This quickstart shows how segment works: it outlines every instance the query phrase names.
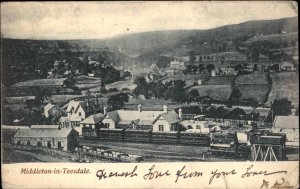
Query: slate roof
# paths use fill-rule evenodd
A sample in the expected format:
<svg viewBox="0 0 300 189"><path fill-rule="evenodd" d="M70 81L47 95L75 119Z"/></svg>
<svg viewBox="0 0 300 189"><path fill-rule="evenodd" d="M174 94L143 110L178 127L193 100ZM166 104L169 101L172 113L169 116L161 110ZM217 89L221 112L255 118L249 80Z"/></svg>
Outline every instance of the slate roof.
<svg viewBox="0 0 300 189"><path fill-rule="evenodd" d="M173 111L169 111L171 112L161 114L162 117L170 124L176 123L180 121L181 121L181 120L177 114Z"/></svg>
<svg viewBox="0 0 300 189"><path fill-rule="evenodd" d="M44 129L38 128L40 129L21 129L16 133L14 137L17 138L23 137L32 138L48 138L46 137L55 138L66 138L70 134L72 130L76 132L75 130L66 128L60 130L56 129L50 129L48 128Z"/></svg>
<svg viewBox="0 0 300 189"><path fill-rule="evenodd" d="M169 113L165 113L162 111L142 111L122 110L118 110L116 111L108 112L106 118L112 119L114 122L118 122L120 124L129 124L133 121L139 125L152 125L160 116L161 115L171 124L181 121L178 115L173 111L167 112Z"/></svg>
<svg viewBox="0 0 300 189"><path fill-rule="evenodd" d="M91 115L84 120L80 122L82 123L80 124L97 124L101 122L104 118L104 114L100 113L96 114Z"/></svg>
<svg viewBox="0 0 300 189"><path fill-rule="evenodd" d="M58 129L59 125L31 125L31 127L29 128L34 129Z"/></svg>
<svg viewBox="0 0 300 189"><path fill-rule="evenodd" d="M49 111L53 106L54 108L54 105L50 103L48 103L45 107L44 105L44 110Z"/></svg>
<svg viewBox="0 0 300 189"><path fill-rule="evenodd" d="M299 116L276 116L274 122L274 126L275 128L292 129L299 129Z"/></svg>

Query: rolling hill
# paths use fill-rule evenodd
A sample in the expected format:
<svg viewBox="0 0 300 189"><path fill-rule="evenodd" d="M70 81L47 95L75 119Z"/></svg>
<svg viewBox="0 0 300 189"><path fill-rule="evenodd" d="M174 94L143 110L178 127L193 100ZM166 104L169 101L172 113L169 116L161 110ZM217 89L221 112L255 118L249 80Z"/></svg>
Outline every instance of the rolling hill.
<svg viewBox="0 0 300 189"><path fill-rule="evenodd" d="M105 39L85 40L37 40L1 39L2 55L2 69L7 70L2 76L3 84L32 79L39 79L37 78L31 78L32 74L32 70L39 69L43 71L48 71L54 61L58 58L65 58L72 59L72 57L87 56L99 57L107 62L118 66L133 67L138 70L157 62L162 55L171 56L188 56L192 50L196 53L215 53L226 52L237 48L245 46L256 36L264 36L264 40L273 40L279 38L281 43L285 43L286 39L289 41L298 41L297 32L298 34L298 17L292 18L286 18L275 20L253 21L206 30L185 30L157 31L123 35ZM284 47L297 46L288 42ZM282 37L283 35L289 37Z"/></svg>

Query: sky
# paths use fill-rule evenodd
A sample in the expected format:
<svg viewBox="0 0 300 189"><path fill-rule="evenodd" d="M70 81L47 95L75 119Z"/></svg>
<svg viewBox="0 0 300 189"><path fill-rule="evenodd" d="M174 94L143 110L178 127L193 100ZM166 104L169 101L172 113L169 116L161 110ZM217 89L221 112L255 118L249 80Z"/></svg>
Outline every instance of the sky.
<svg viewBox="0 0 300 189"><path fill-rule="evenodd" d="M294 8L296 5L289 2L278 1L254 2L198 2L194 1L190 2L154 2L149 2L48 2L11 2L1 3L1 36L9 38L32 39L98 39L116 36L122 34L137 33L142 32L164 30L189 29L208 29L231 24L236 24L252 20L268 20L289 17L293 17L298 15L298 10Z"/></svg>

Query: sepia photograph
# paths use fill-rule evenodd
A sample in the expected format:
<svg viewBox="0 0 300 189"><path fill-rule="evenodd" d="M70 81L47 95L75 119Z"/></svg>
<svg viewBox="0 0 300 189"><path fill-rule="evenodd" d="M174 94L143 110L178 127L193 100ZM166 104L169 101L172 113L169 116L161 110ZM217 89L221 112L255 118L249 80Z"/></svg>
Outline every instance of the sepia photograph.
<svg viewBox="0 0 300 189"><path fill-rule="evenodd" d="M298 3L290 1L225 2L221 1L131 2L107 2L1 2L1 163L5 165L19 165L23 163L65 163L76 165L91 163L108 164L137 163L197 163L252 162L299 162L299 110ZM41 174L41 170L30 168L22 168L19 174ZM268 188L267 181L259 184L258 188ZM99 177L99 170L96 175L100 180L105 174ZM83 174L85 170L77 170ZM130 174L135 172L137 166Z"/></svg>

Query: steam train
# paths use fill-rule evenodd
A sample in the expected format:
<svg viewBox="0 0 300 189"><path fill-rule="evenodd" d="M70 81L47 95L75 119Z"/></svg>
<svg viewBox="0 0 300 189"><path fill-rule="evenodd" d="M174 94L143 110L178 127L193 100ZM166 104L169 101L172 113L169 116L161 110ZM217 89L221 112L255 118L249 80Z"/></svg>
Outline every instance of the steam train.
<svg viewBox="0 0 300 189"><path fill-rule="evenodd" d="M164 132L148 130L141 130L119 129L114 129L100 128L96 133L96 137L88 134L85 131L83 137L87 139L94 139L103 140L118 141L131 142L152 143L175 144L190 145L209 146L210 139L208 134L196 133L191 133L176 131Z"/></svg>
<svg viewBox="0 0 300 189"><path fill-rule="evenodd" d="M230 156L233 157L250 159L254 161L259 160L266 160L265 155L270 152L264 150L271 146L274 157L273 159L279 160L283 160L285 157L284 151L286 138L285 134L277 133L272 133L271 131L259 130L252 130L244 133L233 131L213 132L208 134L187 132L178 131L164 132L148 130L115 129L102 128L98 130L94 136L85 132L83 137L87 139L114 141L130 142L151 143L168 144L183 145L191 145L209 147L209 154ZM261 146L259 156L257 154L257 145Z"/></svg>

